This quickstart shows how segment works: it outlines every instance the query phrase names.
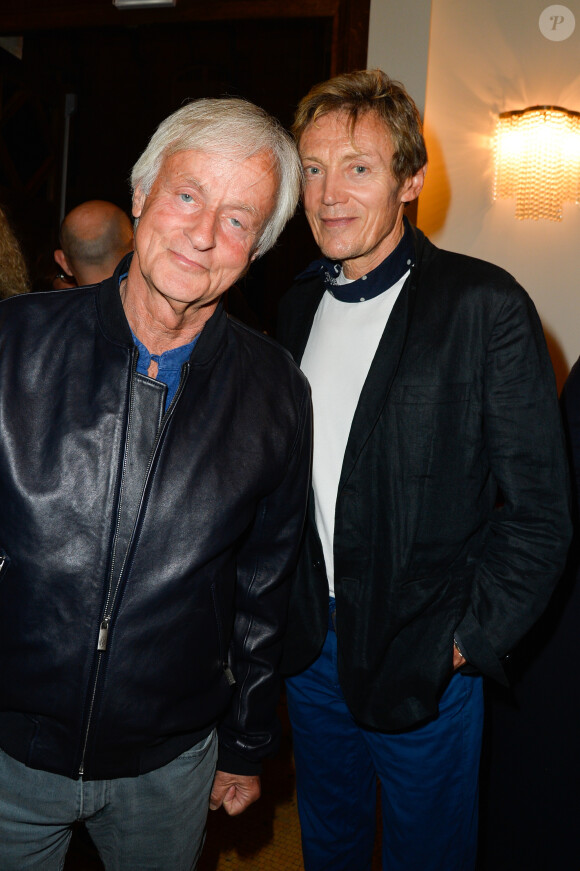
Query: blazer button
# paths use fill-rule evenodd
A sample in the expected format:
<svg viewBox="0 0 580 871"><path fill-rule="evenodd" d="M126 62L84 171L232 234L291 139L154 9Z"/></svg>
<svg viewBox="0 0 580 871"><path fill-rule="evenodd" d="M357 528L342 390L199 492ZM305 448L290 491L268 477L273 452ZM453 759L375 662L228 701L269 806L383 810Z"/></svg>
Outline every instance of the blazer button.
<svg viewBox="0 0 580 871"><path fill-rule="evenodd" d="M318 559L314 560L312 564L314 568L318 570L322 570L323 564L322 560Z"/></svg>

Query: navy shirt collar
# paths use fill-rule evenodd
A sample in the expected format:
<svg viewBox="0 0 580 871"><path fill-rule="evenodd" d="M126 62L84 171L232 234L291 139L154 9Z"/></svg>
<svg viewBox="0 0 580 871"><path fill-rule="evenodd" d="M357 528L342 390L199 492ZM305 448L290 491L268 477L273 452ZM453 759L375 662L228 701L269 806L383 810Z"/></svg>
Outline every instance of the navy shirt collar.
<svg viewBox="0 0 580 871"><path fill-rule="evenodd" d="M337 284L337 279L342 269L341 263L327 258L321 258L310 265L299 278L303 278L316 274L322 274L326 290L341 302L355 303L371 299L386 291L402 278L415 262L415 251L412 234L406 217L404 217L404 233L395 250L378 266L367 274L356 280L345 284Z"/></svg>

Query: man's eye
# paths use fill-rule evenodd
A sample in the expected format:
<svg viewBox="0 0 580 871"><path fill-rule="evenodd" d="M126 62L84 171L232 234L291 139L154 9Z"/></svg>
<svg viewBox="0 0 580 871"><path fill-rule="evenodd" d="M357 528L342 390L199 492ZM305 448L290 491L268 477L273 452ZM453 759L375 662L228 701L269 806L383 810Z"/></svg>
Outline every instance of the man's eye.
<svg viewBox="0 0 580 871"><path fill-rule="evenodd" d="M190 194L186 193L182 193L181 192L180 197L183 202L189 203L193 201L193 197Z"/></svg>
<svg viewBox="0 0 580 871"><path fill-rule="evenodd" d="M355 174L361 175L364 174L367 170L367 166L358 165L354 167Z"/></svg>
<svg viewBox="0 0 580 871"><path fill-rule="evenodd" d="M315 176L313 175L318 175L320 172L319 168L314 166L310 166L312 167L306 167L305 170L306 175Z"/></svg>
<svg viewBox="0 0 580 871"><path fill-rule="evenodd" d="M241 222L237 219L231 216L230 221L231 225L235 228L242 228L242 226Z"/></svg>

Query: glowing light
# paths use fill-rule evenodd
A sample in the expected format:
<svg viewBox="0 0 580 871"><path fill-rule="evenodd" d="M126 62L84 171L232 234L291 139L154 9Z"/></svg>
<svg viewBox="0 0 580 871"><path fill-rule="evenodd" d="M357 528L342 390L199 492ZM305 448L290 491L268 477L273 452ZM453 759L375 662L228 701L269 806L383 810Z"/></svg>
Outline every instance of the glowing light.
<svg viewBox="0 0 580 871"><path fill-rule="evenodd" d="M503 113L499 116L494 143L495 159L494 199L515 199L515 216L519 219L547 219L557 221L562 220L564 202L569 201L580 204L580 113L556 107L538 106L523 110Z"/></svg>

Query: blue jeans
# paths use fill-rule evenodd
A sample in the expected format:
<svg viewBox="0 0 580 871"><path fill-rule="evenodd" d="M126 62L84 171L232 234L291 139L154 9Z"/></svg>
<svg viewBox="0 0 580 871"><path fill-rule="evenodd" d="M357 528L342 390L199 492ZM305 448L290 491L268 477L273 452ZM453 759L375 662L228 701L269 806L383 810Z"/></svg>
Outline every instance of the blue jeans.
<svg viewBox="0 0 580 871"><path fill-rule="evenodd" d="M439 716L428 724L402 733L384 733L363 728L355 722L346 705L338 681L336 662L337 641L335 632L329 631L321 656L308 670L286 681L289 714L293 732L299 810L305 871L370 871L376 826L377 776L381 786L383 846L383 871L473 871L476 855L479 763L483 717L482 678L454 675L441 699Z"/></svg>
<svg viewBox="0 0 580 871"><path fill-rule="evenodd" d="M205 739L162 768L136 777L93 781L73 780L63 776L27 767L0 750L0 868L4 871L59 871L63 867L74 821L84 821L107 871L191 871L195 868L203 845L209 798L214 775L217 753L217 739L214 731Z"/></svg>

